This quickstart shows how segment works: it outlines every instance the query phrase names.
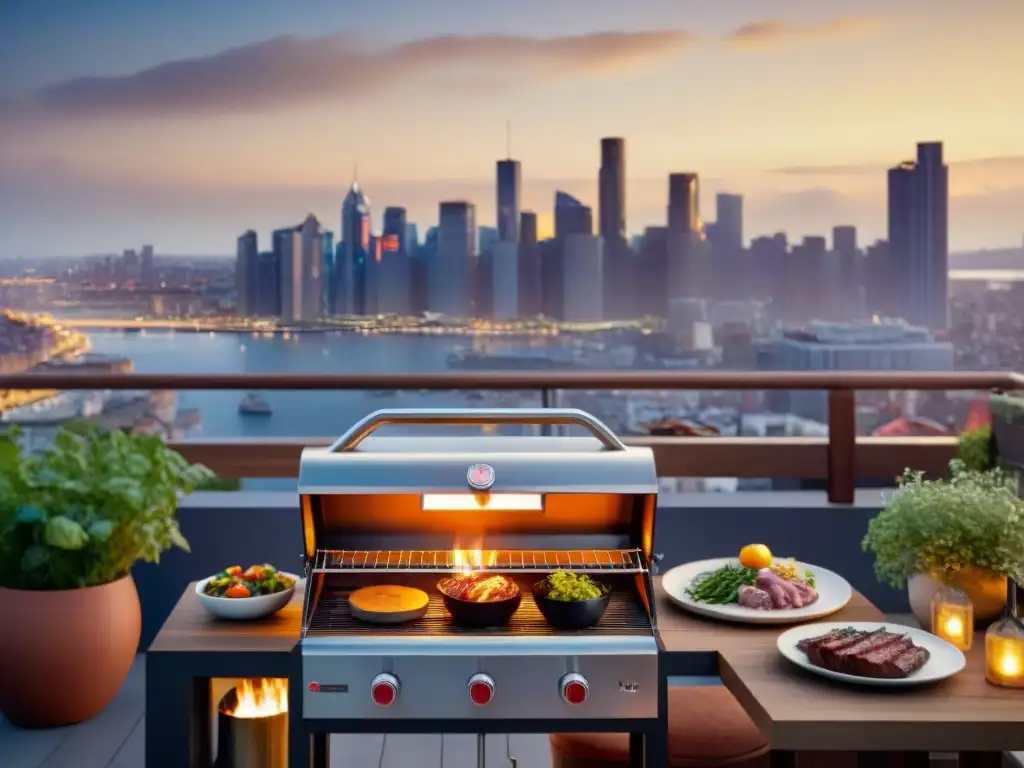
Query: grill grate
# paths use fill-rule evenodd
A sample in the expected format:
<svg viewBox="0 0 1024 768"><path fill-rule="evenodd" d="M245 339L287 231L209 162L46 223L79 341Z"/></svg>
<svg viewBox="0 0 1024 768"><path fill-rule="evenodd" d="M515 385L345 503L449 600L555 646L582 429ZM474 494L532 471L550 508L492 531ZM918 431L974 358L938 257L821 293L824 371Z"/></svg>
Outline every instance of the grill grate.
<svg viewBox="0 0 1024 768"><path fill-rule="evenodd" d="M313 571L317 573L361 572L370 570L396 572L506 571L545 572L561 569L587 573L613 572L618 573L641 573L646 572L639 549L626 550L519 550L511 551L489 550L319 550L316 554Z"/></svg>
<svg viewBox="0 0 1024 768"><path fill-rule="evenodd" d="M507 626L481 629L460 627L452 622L439 593L431 593L427 614L419 620L402 625L372 625L356 619L349 610L348 597L355 587L328 587L323 590L309 623L307 635L356 634L400 636L445 635L477 635L512 634L538 636L557 636L568 632L549 626L537 607L529 590L524 588L521 604ZM605 614L595 627L568 633L582 635L641 635L651 633L651 623L636 594L625 588L613 592Z"/></svg>

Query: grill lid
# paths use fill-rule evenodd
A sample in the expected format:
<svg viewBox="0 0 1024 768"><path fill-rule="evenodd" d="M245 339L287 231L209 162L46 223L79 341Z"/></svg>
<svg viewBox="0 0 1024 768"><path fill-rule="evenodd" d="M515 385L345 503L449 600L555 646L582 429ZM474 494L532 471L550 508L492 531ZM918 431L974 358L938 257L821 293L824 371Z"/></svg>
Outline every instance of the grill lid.
<svg viewBox="0 0 1024 768"><path fill-rule="evenodd" d="M360 421L328 448L305 448L301 456L298 488L301 495L448 493L484 492L505 493L657 494L658 484L652 450L625 446L608 427L589 414L576 409L452 409L418 410L380 410ZM587 429L593 437L449 436L377 437L371 433L384 426L576 425Z"/></svg>

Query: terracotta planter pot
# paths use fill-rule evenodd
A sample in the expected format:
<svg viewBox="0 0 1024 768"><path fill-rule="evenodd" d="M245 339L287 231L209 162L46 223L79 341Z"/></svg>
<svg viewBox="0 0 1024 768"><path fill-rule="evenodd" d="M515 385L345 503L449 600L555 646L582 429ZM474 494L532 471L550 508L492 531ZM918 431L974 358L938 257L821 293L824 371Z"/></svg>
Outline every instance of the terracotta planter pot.
<svg viewBox="0 0 1024 768"><path fill-rule="evenodd" d="M117 694L132 666L140 638L141 612L134 580L129 576L110 584L74 590L28 591L0 588L0 706L0 712L14 725L31 728L64 726L89 719L101 712Z"/></svg>
<svg viewBox="0 0 1024 768"><path fill-rule="evenodd" d="M975 620L979 622L991 621L1001 615L1006 605L1007 587L1007 577L990 574L971 568L966 568L952 585L964 591L972 601ZM908 580L908 594L911 610L922 626L927 629L930 624L931 600L936 591L941 587L940 582L927 575L915 575Z"/></svg>

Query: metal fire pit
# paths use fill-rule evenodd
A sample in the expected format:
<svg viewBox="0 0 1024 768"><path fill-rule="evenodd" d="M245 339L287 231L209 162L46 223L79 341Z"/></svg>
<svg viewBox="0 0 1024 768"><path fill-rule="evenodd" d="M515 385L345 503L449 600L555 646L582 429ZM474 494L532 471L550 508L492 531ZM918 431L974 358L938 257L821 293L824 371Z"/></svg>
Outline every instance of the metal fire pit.
<svg viewBox="0 0 1024 768"><path fill-rule="evenodd" d="M256 717L236 717L233 713L238 705L238 688L232 688L219 702L217 719L218 747L215 768L288 768L288 710L276 714Z"/></svg>

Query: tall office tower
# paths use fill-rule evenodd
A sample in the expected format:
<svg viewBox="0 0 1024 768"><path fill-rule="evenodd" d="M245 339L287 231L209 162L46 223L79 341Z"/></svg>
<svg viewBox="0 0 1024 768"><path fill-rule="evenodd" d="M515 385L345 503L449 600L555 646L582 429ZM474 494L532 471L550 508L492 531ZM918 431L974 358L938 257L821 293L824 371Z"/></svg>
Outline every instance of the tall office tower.
<svg viewBox="0 0 1024 768"><path fill-rule="evenodd" d="M498 234L498 239L503 242L519 242L519 223L521 184L521 167L519 161L510 159L497 161L496 167L497 183L497 214L496 218Z"/></svg>
<svg viewBox="0 0 1024 768"><path fill-rule="evenodd" d="M670 296L668 279L669 269L669 260L668 247L669 231L667 227L647 227L638 248L636 278L635 286L637 300L633 315L640 316L668 317Z"/></svg>
<svg viewBox="0 0 1024 768"><path fill-rule="evenodd" d="M596 322L604 319L602 307L603 288L602 281L603 266L601 238L589 233L574 233L565 237L563 242L564 270L567 277L563 284L562 319L571 322Z"/></svg>
<svg viewBox="0 0 1024 768"><path fill-rule="evenodd" d="M259 253L257 263L255 285L255 305L249 314L260 317L281 317L281 262L278 253L271 251Z"/></svg>
<svg viewBox="0 0 1024 768"><path fill-rule="evenodd" d="M564 192L556 191L554 205L555 235L553 244L546 249L542 256L542 291L547 298L543 302L545 316L564 320L563 313L566 284L575 278L566 271L566 242L571 235L593 235L593 211L576 198Z"/></svg>
<svg viewBox="0 0 1024 768"><path fill-rule="evenodd" d="M496 320L509 320L519 317L519 243L508 241L502 241L493 245L490 251L491 303L489 316Z"/></svg>
<svg viewBox="0 0 1024 768"><path fill-rule="evenodd" d="M384 210L382 236L380 240L381 259L378 266L377 293L377 312L383 314L408 315L410 310L410 257L408 243L408 226L406 209L401 207L389 207Z"/></svg>
<svg viewBox="0 0 1024 768"><path fill-rule="evenodd" d="M138 280L141 275L140 259L137 253L134 249L127 249L123 251L122 260L122 275L124 279L133 280Z"/></svg>
<svg viewBox="0 0 1024 768"><path fill-rule="evenodd" d="M542 310L541 297L541 270L540 251L537 238L537 214L528 210L520 213L518 265L519 269L518 291L519 303L518 317L530 317L540 314Z"/></svg>
<svg viewBox="0 0 1024 768"><path fill-rule="evenodd" d="M750 252L750 261L753 280L752 296L763 301L779 303L781 300L786 261L788 254L788 241L785 233L778 233L772 236L763 236L755 238L751 243Z"/></svg>
<svg viewBox="0 0 1024 768"><path fill-rule="evenodd" d="M598 233L603 241L603 257L604 261L603 282L605 292L604 313L609 319L619 319L629 316L631 309L631 299L632 271L629 267L630 250L626 238L626 191L625 140L621 138L603 138L601 142L601 161L599 173L599 222Z"/></svg>
<svg viewBox="0 0 1024 768"><path fill-rule="evenodd" d="M274 231L274 249L281 257L281 317L287 321L312 321L322 317L324 292L322 278L323 254L323 230L315 216L310 214L303 223L295 227Z"/></svg>
<svg viewBox="0 0 1024 768"><path fill-rule="evenodd" d="M918 143L916 162L903 162L888 172L889 245L895 292L893 311L898 309L909 322L933 329L946 329L949 325L948 295L949 287L948 209L949 205L948 168L944 161L942 142Z"/></svg>
<svg viewBox="0 0 1024 768"><path fill-rule="evenodd" d="M366 271L369 254L370 226L370 201L363 191L358 181L354 181L342 205L341 224L340 263L336 271L338 275L338 286L336 294L338 298L338 314L347 315L364 315L366 310Z"/></svg>
<svg viewBox="0 0 1024 768"><path fill-rule="evenodd" d="M832 248L829 263L830 268L826 278L825 293L832 308L831 319L847 322L863 316L865 309L864 281L861 266L861 256L858 246L857 231L855 226L846 225L833 227Z"/></svg>
<svg viewBox="0 0 1024 768"><path fill-rule="evenodd" d="M140 255L141 261L141 279L144 284L151 285L155 282L154 247L148 244L142 246Z"/></svg>
<svg viewBox="0 0 1024 768"><path fill-rule="evenodd" d="M698 175L694 173L674 173L669 175L668 233L667 238L668 260L668 298L708 298L710 283L706 262L702 228L699 213L699 184Z"/></svg>
<svg viewBox="0 0 1024 768"><path fill-rule="evenodd" d="M255 289L257 285L256 265L259 257L258 240L256 232L252 230L248 230L239 237L237 241L235 273L236 303L236 314L241 317L250 316L256 314L254 304Z"/></svg>
<svg viewBox="0 0 1024 768"><path fill-rule="evenodd" d="M716 222L717 236L722 244L730 249L739 250L744 247L743 196L734 194L721 193L716 196Z"/></svg>
<svg viewBox="0 0 1024 768"><path fill-rule="evenodd" d="M322 262L321 285L323 295L321 303L324 315L334 315L336 311L336 298L334 290L337 284L336 272L337 268L337 249L334 232L323 228L321 251Z"/></svg>
<svg viewBox="0 0 1024 768"><path fill-rule="evenodd" d="M776 297L779 301L780 305L777 317L792 322L801 323L820 318L825 305L822 295L822 287L824 280L827 249L827 242L824 237L808 236L799 244L794 246L786 258Z"/></svg>
<svg viewBox="0 0 1024 768"><path fill-rule="evenodd" d="M472 291L475 281L475 271L477 236L476 230L475 207L472 203L461 201L440 202L439 211L438 242L436 260L430 271L430 310L450 316L464 318L472 316L473 299Z"/></svg>
<svg viewBox="0 0 1024 768"><path fill-rule="evenodd" d="M751 294L752 286L748 254L744 247L743 224L743 199L741 195L723 193L716 195L716 221L713 234L706 226L706 251L710 252L709 262L714 295L720 299L729 300L747 299Z"/></svg>
<svg viewBox="0 0 1024 768"><path fill-rule="evenodd" d="M874 315L885 316L891 316L894 305L893 294L894 287L892 281L892 262L889 243L885 240L878 240L866 249L864 260L865 305L868 312Z"/></svg>
<svg viewBox="0 0 1024 768"><path fill-rule="evenodd" d="M431 291L435 279L438 243L438 227L429 227L426 231L423 241L416 249L415 254L410 261L410 315L418 316L431 309Z"/></svg>

